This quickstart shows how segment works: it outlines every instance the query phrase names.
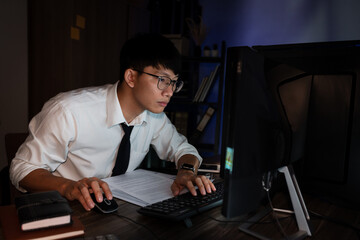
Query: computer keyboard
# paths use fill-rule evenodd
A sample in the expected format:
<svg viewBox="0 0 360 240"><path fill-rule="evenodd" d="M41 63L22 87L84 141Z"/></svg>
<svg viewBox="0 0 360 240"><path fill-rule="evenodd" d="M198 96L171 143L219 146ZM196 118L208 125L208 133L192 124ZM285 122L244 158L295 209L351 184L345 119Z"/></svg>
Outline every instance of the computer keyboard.
<svg viewBox="0 0 360 240"><path fill-rule="evenodd" d="M156 203L143 207L138 210L139 213L146 215L169 220L178 221L187 219L190 217L220 205L222 204L223 196L223 181L215 183L216 191L209 194L209 193L203 196L197 189L197 196L193 196L190 192Z"/></svg>

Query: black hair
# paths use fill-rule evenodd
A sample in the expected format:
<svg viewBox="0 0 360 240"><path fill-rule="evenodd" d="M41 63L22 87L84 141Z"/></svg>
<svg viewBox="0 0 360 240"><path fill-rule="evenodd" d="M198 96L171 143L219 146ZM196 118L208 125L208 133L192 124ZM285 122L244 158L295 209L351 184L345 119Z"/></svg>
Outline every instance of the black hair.
<svg viewBox="0 0 360 240"><path fill-rule="evenodd" d="M179 74L180 70L180 65L181 61L179 52L171 41L165 37L159 34L149 33L145 33L143 34L139 34L134 37L130 39L123 45L120 55L120 81L123 81L125 71L130 68L142 70L147 66L151 66L155 68L159 68L161 66L174 72L174 74Z"/></svg>

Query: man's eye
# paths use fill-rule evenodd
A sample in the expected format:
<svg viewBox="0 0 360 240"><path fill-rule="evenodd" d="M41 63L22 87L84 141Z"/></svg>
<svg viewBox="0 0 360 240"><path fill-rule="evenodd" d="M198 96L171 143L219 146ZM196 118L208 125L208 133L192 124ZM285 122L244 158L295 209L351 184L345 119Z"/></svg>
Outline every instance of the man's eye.
<svg viewBox="0 0 360 240"><path fill-rule="evenodd" d="M170 85L171 80L165 77L161 77L160 76L159 81L167 85Z"/></svg>

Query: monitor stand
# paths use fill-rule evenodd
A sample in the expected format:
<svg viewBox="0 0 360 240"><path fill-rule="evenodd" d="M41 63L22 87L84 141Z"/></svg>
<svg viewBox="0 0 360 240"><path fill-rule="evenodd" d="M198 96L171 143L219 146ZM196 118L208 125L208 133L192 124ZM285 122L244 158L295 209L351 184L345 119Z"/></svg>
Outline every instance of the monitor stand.
<svg viewBox="0 0 360 240"><path fill-rule="evenodd" d="M278 171L284 174L288 188L298 227L298 231L287 237L287 239L297 240L299 239L303 239L308 236L311 236L311 231L309 225L310 218L304 201L293 170L291 166L286 166L278 169ZM267 208L250 218L248 223L241 224L239 227L240 230L259 239L263 240L267 240L271 239L260 234L250 230L249 229L250 226L257 222L273 210L269 208ZM292 213L292 211L277 209L272 209L275 211Z"/></svg>

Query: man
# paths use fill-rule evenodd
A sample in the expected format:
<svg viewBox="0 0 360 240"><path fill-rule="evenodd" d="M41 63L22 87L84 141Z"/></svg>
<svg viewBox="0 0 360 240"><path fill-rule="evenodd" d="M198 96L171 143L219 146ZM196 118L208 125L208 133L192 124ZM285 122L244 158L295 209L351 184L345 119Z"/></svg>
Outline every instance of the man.
<svg viewBox="0 0 360 240"><path fill-rule="evenodd" d="M151 34L143 34L127 41L123 47L120 56L120 82L99 87L93 87L81 89L59 94L47 102L40 113L33 118L29 125L29 136L19 149L10 167L10 177L14 185L21 191L35 191L56 190L69 200L78 200L87 211L91 210L95 206L89 194L94 193L98 202L103 200L102 191L108 199L112 199L112 194L107 184L100 179L112 176L119 146L127 126L133 126L130 138L131 148L130 157L126 171L132 171L138 167L152 145L160 158L175 162L178 169L178 174L171 187L173 194L177 195L185 186L194 196L196 193L194 185L198 187L202 195L216 190L213 184L206 177L195 175L202 160L195 148L188 143L185 137L179 134L163 112L173 94L181 89L182 83L178 76L180 61L179 53L169 40L159 35Z"/></svg>

